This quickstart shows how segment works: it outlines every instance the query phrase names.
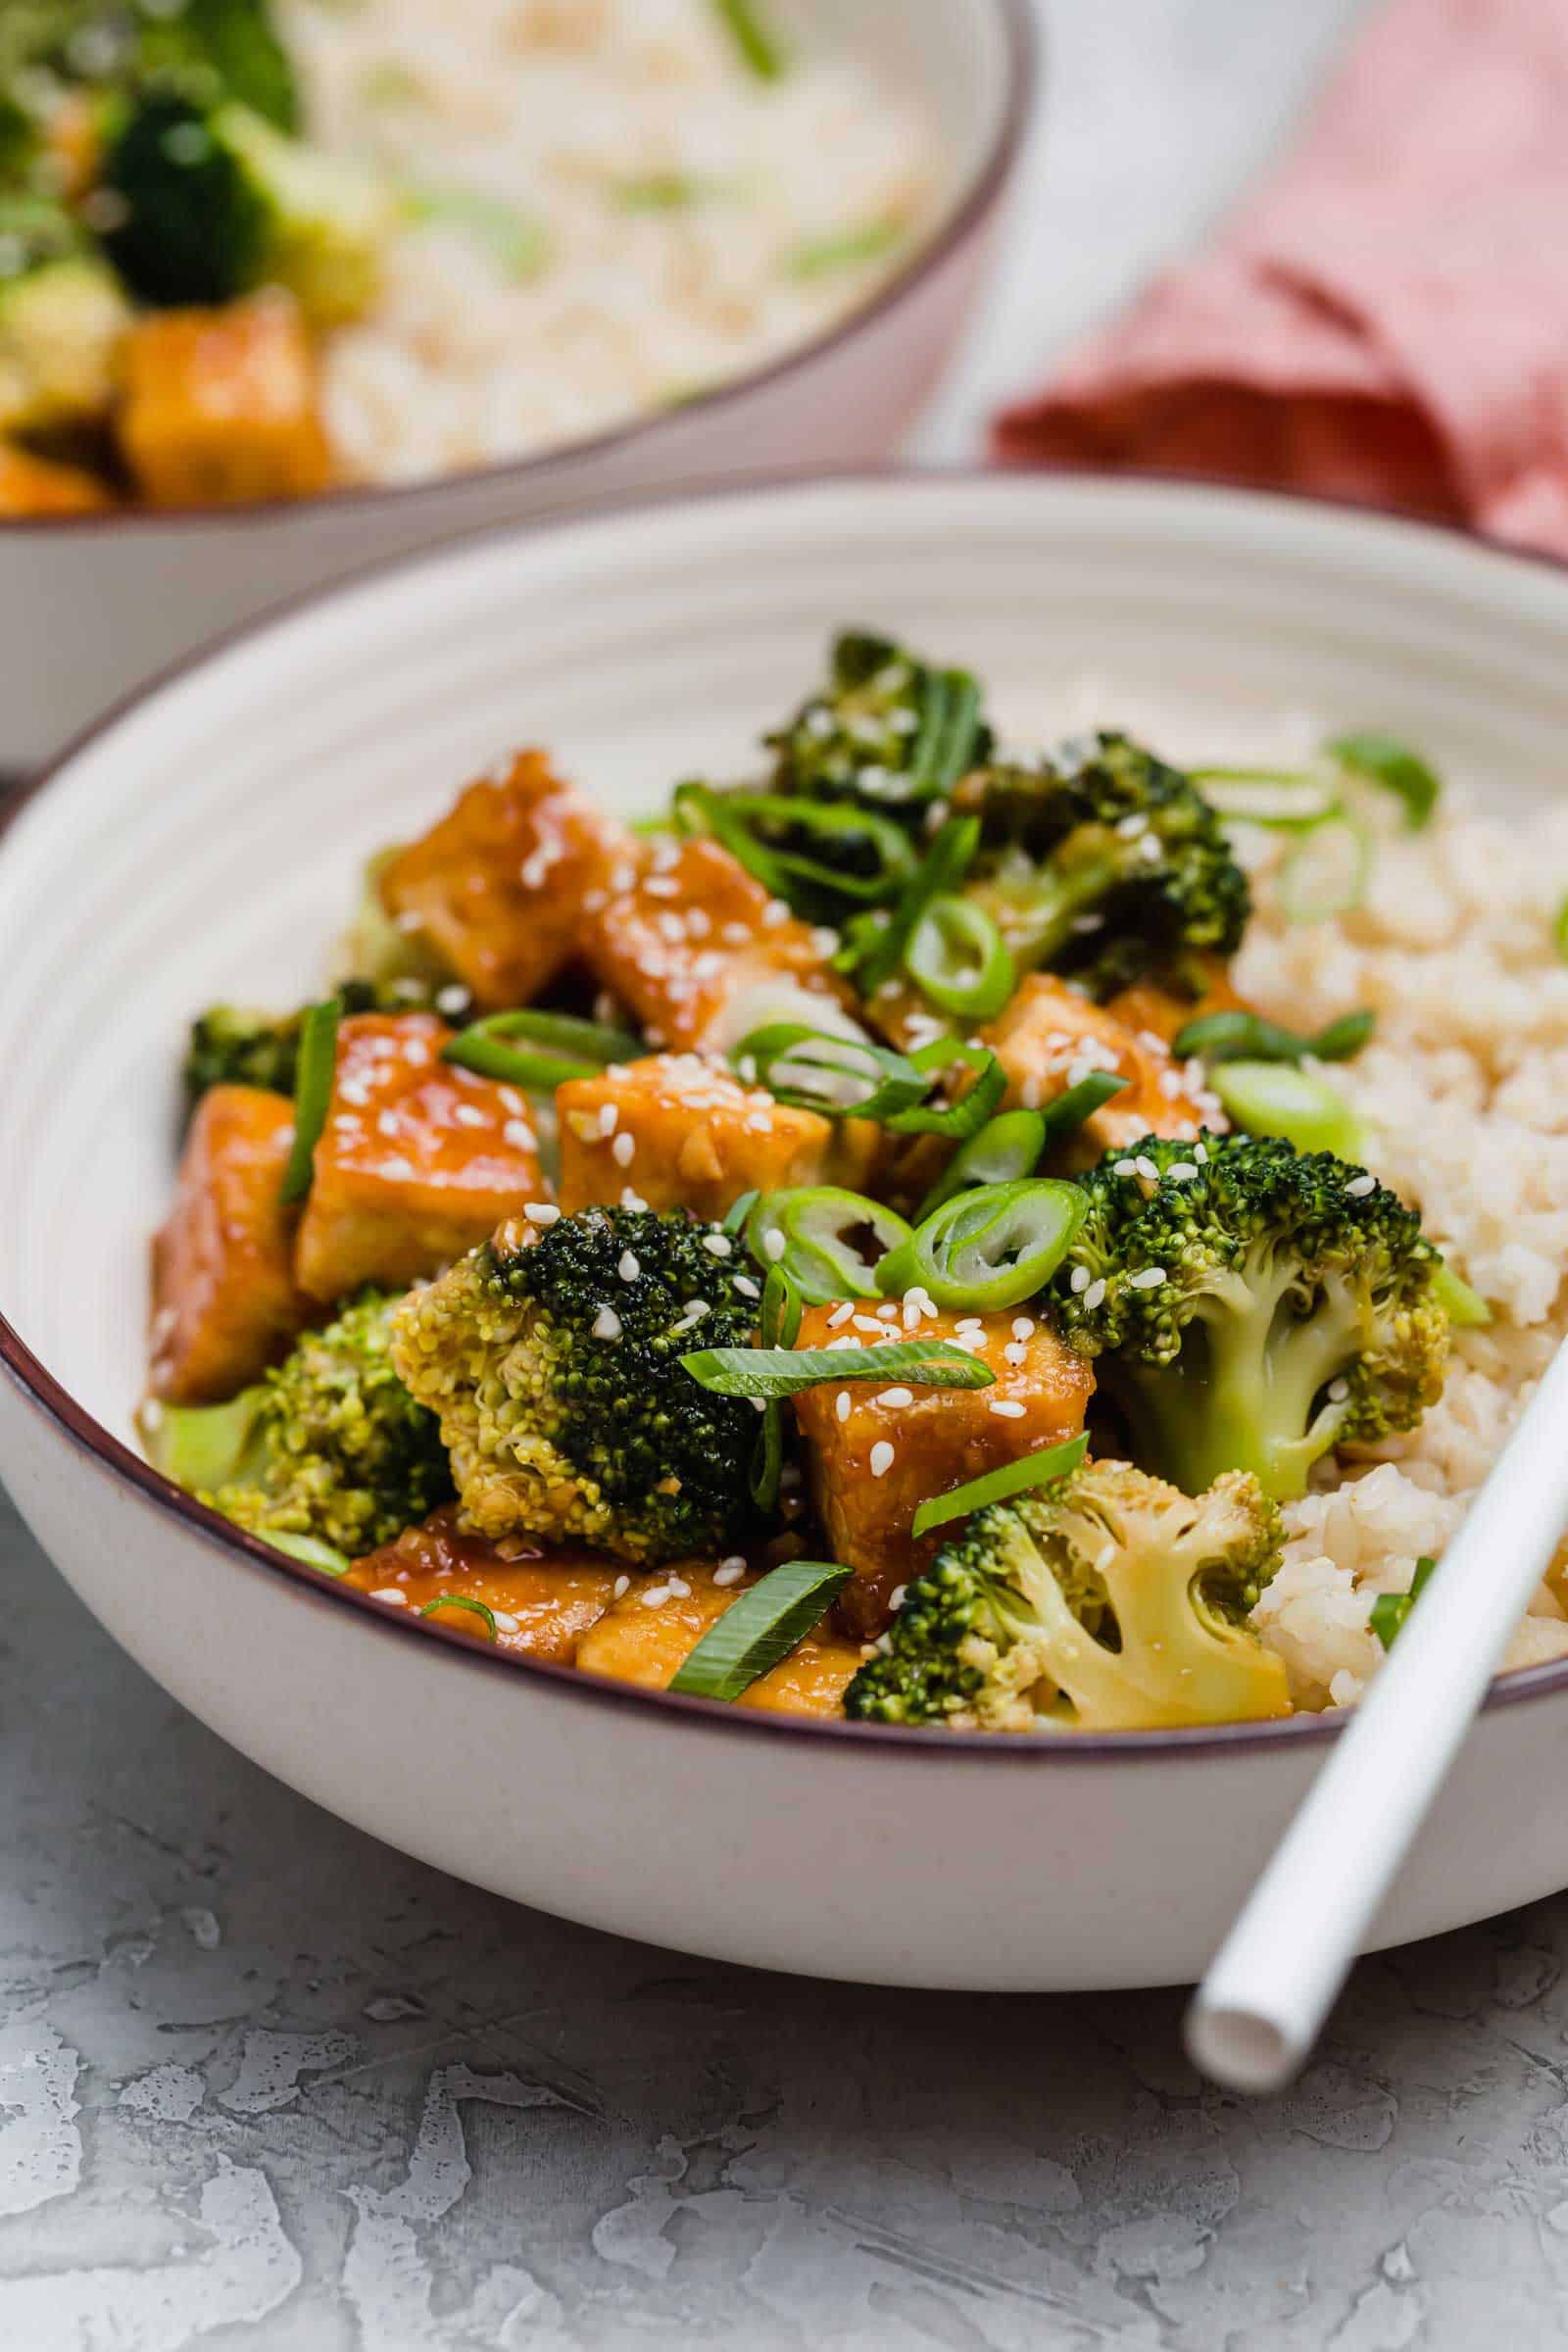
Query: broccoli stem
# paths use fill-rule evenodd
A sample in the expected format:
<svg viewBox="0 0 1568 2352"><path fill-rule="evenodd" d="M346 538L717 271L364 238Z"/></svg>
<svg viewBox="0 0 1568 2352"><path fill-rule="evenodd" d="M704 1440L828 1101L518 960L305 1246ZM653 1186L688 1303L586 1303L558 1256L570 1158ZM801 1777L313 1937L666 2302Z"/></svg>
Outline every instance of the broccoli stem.
<svg viewBox="0 0 1568 2352"><path fill-rule="evenodd" d="M1135 1425L1135 1435L1164 1476L1191 1495L1202 1493L1226 1470L1250 1471L1276 1501L1299 1498L1314 1464L1331 1448L1349 1409L1348 1400L1327 1401L1322 1394L1369 1343L1365 1306L1349 1284L1330 1285L1313 1314L1300 1316L1290 1301L1298 1270L1287 1259L1275 1266L1253 1262L1240 1269L1204 1301L1188 1332L1181 1355L1165 1366L1123 1361L1115 1387Z"/></svg>
<svg viewBox="0 0 1568 2352"><path fill-rule="evenodd" d="M1031 866L1011 888L1004 871L997 882L1002 927L1019 968L1054 964L1070 945L1079 923L1097 911L1101 903L1125 876L1127 845L1104 827L1087 824L1074 831L1053 856L1049 866Z"/></svg>

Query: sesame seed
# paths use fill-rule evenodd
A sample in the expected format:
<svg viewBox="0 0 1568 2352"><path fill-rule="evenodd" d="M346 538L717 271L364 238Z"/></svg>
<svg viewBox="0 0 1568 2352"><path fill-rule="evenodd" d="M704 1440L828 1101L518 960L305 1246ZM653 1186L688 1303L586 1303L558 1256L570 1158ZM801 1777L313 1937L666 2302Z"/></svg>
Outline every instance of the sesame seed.
<svg viewBox="0 0 1568 2352"><path fill-rule="evenodd" d="M1159 1172L1155 1163L1146 1155L1140 1154L1134 1163L1136 1174L1149 1182L1158 1182Z"/></svg>
<svg viewBox="0 0 1568 2352"><path fill-rule="evenodd" d="M1073 1294L1081 1297L1088 1290L1091 1280L1090 1269L1082 1263L1074 1266L1070 1279L1070 1288Z"/></svg>
<svg viewBox="0 0 1568 2352"><path fill-rule="evenodd" d="M616 1577L612 1592L612 1596L617 1599L625 1594L629 1589L631 1580L629 1575L622 1573Z"/></svg>
<svg viewBox="0 0 1568 2352"><path fill-rule="evenodd" d="M713 1571L712 1582L716 1588L727 1588L739 1582L746 1574L746 1560L738 1557L721 1562Z"/></svg>
<svg viewBox="0 0 1568 2352"><path fill-rule="evenodd" d="M1166 1172L1169 1181L1180 1184L1195 1181L1199 1174L1198 1166L1190 1162L1178 1162L1172 1164Z"/></svg>
<svg viewBox="0 0 1568 2352"><path fill-rule="evenodd" d="M855 1311L853 1300L845 1300L833 1308L826 1320L826 1328L833 1330L841 1329L851 1318Z"/></svg>
<svg viewBox="0 0 1568 2352"><path fill-rule="evenodd" d="M543 887L550 869L551 860L542 850L534 852L519 867L519 877L528 890L537 890Z"/></svg>
<svg viewBox="0 0 1568 2352"><path fill-rule="evenodd" d="M1001 1398L991 1400L988 1409L994 1416L1010 1419L1024 1418L1025 1408L1023 1403L1013 1399Z"/></svg>
<svg viewBox="0 0 1568 2352"><path fill-rule="evenodd" d="M454 1116L457 1122L468 1127L482 1127L487 1123L485 1112L476 1105L461 1102L455 1108Z"/></svg>
<svg viewBox="0 0 1568 2352"><path fill-rule="evenodd" d="M891 1407L906 1407L913 1404L913 1395L911 1390L905 1386L895 1386L880 1393L875 1401L880 1404Z"/></svg>
<svg viewBox="0 0 1568 2352"><path fill-rule="evenodd" d="M512 1118L505 1123L502 1130L503 1140L514 1148L524 1151L533 1151L537 1145L537 1138L532 1128L523 1119Z"/></svg>
<svg viewBox="0 0 1568 2352"><path fill-rule="evenodd" d="M638 1279L641 1271L640 1262L635 1253L628 1250L621 1254L617 1267L619 1278L624 1282L631 1283Z"/></svg>
<svg viewBox="0 0 1568 2352"><path fill-rule="evenodd" d="M713 1232L703 1237L702 1246L711 1254L717 1258L726 1258L733 1254L733 1246L729 1238L721 1232Z"/></svg>
<svg viewBox="0 0 1568 2352"><path fill-rule="evenodd" d="M744 1298L755 1300L760 1297L760 1287L753 1279L745 1275L736 1275L733 1279L733 1289Z"/></svg>
<svg viewBox="0 0 1568 2352"><path fill-rule="evenodd" d="M601 1137L608 1137L615 1132L618 1122L618 1105L612 1102L602 1105L599 1116L599 1133Z"/></svg>
<svg viewBox="0 0 1568 2352"><path fill-rule="evenodd" d="M1138 1172L1138 1164L1136 1160L1129 1158L1125 1158L1114 1163L1112 1172L1119 1177L1134 1177Z"/></svg>
<svg viewBox="0 0 1568 2352"><path fill-rule="evenodd" d="M691 1588L688 1582L677 1575L671 1573L667 1579L668 1590L671 1594L682 1598L690 1595Z"/></svg>
<svg viewBox="0 0 1568 2352"><path fill-rule="evenodd" d="M1206 1165L1208 1160L1208 1152L1205 1145L1200 1141L1195 1144L1193 1153L1194 1160L1200 1166Z"/></svg>
<svg viewBox="0 0 1568 2352"><path fill-rule="evenodd" d="M890 1442L883 1440L877 1442L872 1447L869 1458L869 1467L872 1478L881 1479L892 1466L895 1459L895 1447Z"/></svg>
<svg viewBox="0 0 1568 2352"><path fill-rule="evenodd" d="M1028 1350L1021 1343L1011 1342L1004 1349L1004 1358L1006 1363L1013 1366L1020 1366L1026 1362Z"/></svg>
<svg viewBox="0 0 1568 2352"><path fill-rule="evenodd" d="M1012 1336L1018 1341L1026 1341L1035 1335L1037 1327L1035 1320L1027 1316L1019 1316L1014 1319L1011 1325Z"/></svg>
<svg viewBox="0 0 1568 2352"><path fill-rule="evenodd" d="M636 1153L636 1140L629 1132L621 1132L614 1137L612 1146L612 1155L617 1165L624 1167L629 1166Z"/></svg>
<svg viewBox="0 0 1568 2352"><path fill-rule="evenodd" d="M1328 1387L1327 1394L1329 1400L1336 1403L1345 1401L1350 1394L1349 1382L1342 1376L1335 1379Z"/></svg>
<svg viewBox="0 0 1568 2352"><path fill-rule="evenodd" d="M497 1633L505 1635L514 1634L520 1630L520 1621L509 1612L492 1608L492 1622Z"/></svg>
<svg viewBox="0 0 1568 2352"><path fill-rule="evenodd" d="M1357 1176L1346 1184L1345 1189L1346 1196L1349 1198L1364 1198L1376 1189L1376 1178L1368 1173Z"/></svg>
<svg viewBox="0 0 1568 2352"><path fill-rule="evenodd" d="M771 1263L777 1263L785 1253L787 1246L786 1238L781 1229L773 1228L764 1235L762 1241L762 1254Z"/></svg>
<svg viewBox="0 0 1568 2352"><path fill-rule="evenodd" d="M672 1595L668 1585L657 1585L645 1589L640 1596L642 1605L652 1610L664 1606Z"/></svg>
<svg viewBox="0 0 1568 2352"><path fill-rule="evenodd" d="M907 1592L907 1585L904 1584L895 1588L889 1598L889 1608L895 1613L899 1611L905 1603Z"/></svg>
<svg viewBox="0 0 1568 2352"><path fill-rule="evenodd" d="M1095 1282L1083 1296L1083 1306L1090 1311L1095 1311L1102 1303L1106 1294L1106 1283L1102 1278Z"/></svg>
<svg viewBox="0 0 1568 2352"><path fill-rule="evenodd" d="M529 1201L524 1203L524 1215L538 1225L548 1227L561 1219L562 1213L558 1205L545 1201Z"/></svg>
<svg viewBox="0 0 1568 2352"><path fill-rule="evenodd" d="M1166 1269L1161 1266L1150 1266L1129 1278L1129 1287L1136 1290L1150 1290L1162 1285L1167 1279Z"/></svg>
<svg viewBox="0 0 1568 2352"><path fill-rule="evenodd" d="M407 1596L403 1591L395 1588L386 1588L372 1591L368 1597L389 1605L407 1606Z"/></svg>
<svg viewBox="0 0 1568 2352"><path fill-rule="evenodd" d="M852 1408L852 1399L849 1391L840 1391L837 1396L835 1404L836 1416L840 1423L847 1422Z"/></svg>
<svg viewBox="0 0 1568 2352"><path fill-rule="evenodd" d="M846 1333L828 1342L824 1351L840 1351L848 1349L859 1350L863 1348L864 1342L853 1333Z"/></svg>
<svg viewBox="0 0 1568 2352"><path fill-rule="evenodd" d="M607 1304L600 1308L591 1327L592 1336L605 1341L617 1341L622 1335L622 1325L618 1316L612 1308Z"/></svg>

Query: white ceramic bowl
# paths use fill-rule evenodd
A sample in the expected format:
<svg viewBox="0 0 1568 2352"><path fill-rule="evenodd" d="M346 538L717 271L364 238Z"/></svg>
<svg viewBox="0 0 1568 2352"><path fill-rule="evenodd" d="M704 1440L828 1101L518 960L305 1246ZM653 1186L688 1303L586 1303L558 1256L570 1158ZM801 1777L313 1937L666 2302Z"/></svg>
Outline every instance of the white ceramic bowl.
<svg viewBox="0 0 1568 2352"><path fill-rule="evenodd" d="M1161 682L1260 714L1289 706L1408 731L1526 813L1559 761L1568 718L1568 573L1424 528L1211 489L1059 478L890 477L753 488L481 539L344 588L212 654L107 724L25 800L0 843L0 1067L6 1075L0 1149L0 1473L76 1591L131 1654L208 1724L317 1801L432 1863L542 1907L659 1942L792 1970L930 1985L1059 1987L1185 1980L1198 1973L1334 1734L1323 1722L1032 1743L786 1722L514 1663L341 1591L220 1523L153 1475L127 1445L142 1364L145 1243L172 1182L178 1044L191 1007L228 994L284 1002L307 991L367 847L422 821L462 778L517 738L547 742L608 801L647 809L679 772L733 770L843 619L875 620L984 671L1004 719L1084 671ZM1500 1685L1376 1930L1379 1941L1431 1934L1568 1884L1568 1821L1559 1798L1568 1664Z"/></svg>
<svg viewBox="0 0 1568 2352"><path fill-rule="evenodd" d="M699 400L532 458L404 489L348 493L289 504L0 523L0 773L32 767L122 694L206 639L319 583L487 523L533 521L590 502L774 466L858 465L886 458L918 413L958 336L980 284L994 222L1034 99L1036 52L1030 0L791 0L791 24L799 40L849 48L931 109L951 170L952 195L937 229L870 300L823 336Z"/></svg>

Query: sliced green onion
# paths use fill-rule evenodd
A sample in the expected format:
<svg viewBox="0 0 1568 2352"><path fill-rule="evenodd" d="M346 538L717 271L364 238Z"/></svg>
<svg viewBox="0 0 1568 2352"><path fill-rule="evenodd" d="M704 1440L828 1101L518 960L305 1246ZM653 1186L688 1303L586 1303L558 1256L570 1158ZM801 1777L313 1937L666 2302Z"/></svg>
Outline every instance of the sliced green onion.
<svg viewBox="0 0 1568 2352"><path fill-rule="evenodd" d="M1552 924L1552 941L1559 958L1568 963L1568 897L1565 897L1558 908Z"/></svg>
<svg viewBox="0 0 1568 2352"><path fill-rule="evenodd" d="M1291 921L1310 925L1347 912L1362 903L1370 876L1374 844L1366 825L1343 811L1306 831L1281 865L1276 884L1280 904Z"/></svg>
<svg viewBox="0 0 1568 2352"><path fill-rule="evenodd" d="M1416 1602L1436 1569L1436 1560L1424 1554L1416 1563L1408 1592L1402 1594L1387 1593L1379 1595L1372 1604L1368 1619L1369 1628L1386 1650L1391 1649Z"/></svg>
<svg viewBox="0 0 1568 2352"><path fill-rule="evenodd" d="M1430 821L1443 791L1439 776L1421 756L1400 740L1377 731L1358 731L1328 740L1322 750L1346 772L1394 794L1404 806L1406 830L1422 830Z"/></svg>
<svg viewBox="0 0 1568 2352"><path fill-rule="evenodd" d="M1487 1328L1494 1320L1493 1309L1486 1299L1456 1273L1440 1253L1432 1277L1432 1292L1446 1311L1451 1326L1456 1329Z"/></svg>
<svg viewBox="0 0 1568 2352"><path fill-rule="evenodd" d="M793 1348L798 1336L805 1306L798 1287L783 1265L775 1265L769 1271L764 1284L759 1318L761 1343L764 1348Z"/></svg>
<svg viewBox="0 0 1568 2352"><path fill-rule="evenodd" d="M319 1540L304 1534L269 1532L265 1539L272 1547L334 1577L341 1577L347 1573L353 1564L347 1555Z"/></svg>
<svg viewBox="0 0 1568 2352"><path fill-rule="evenodd" d="M909 1341L865 1347L800 1349L722 1348L700 1351L679 1358L683 1368L705 1389L723 1396L781 1398L829 1383L844 1385L864 1381L895 1382L944 1389L976 1389L994 1385L994 1372L954 1344L941 1341Z"/></svg>
<svg viewBox="0 0 1568 2352"><path fill-rule="evenodd" d="M995 1502L1037 1488L1075 1471L1087 1453L1088 1436L1083 1435L998 1468L944 1494L922 1502L915 1511L911 1533L917 1539L932 1528L967 1516Z"/></svg>
<svg viewBox="0 0 1568 2352"><path fill-rule="evenodd" d="M551 1091L569 1080L595 1077L612 1064L635 1058L644 1051L637 1036L576 1017L527 1008L490 1014L462 1031L445 1046L440 1058L473 1072L534 1092ZM501 1041L517 1037L537 1051L518 1050Z"/></svg>
<svg viewBox="0 0 1568 2352"><path fill-rule="evenodd" d="M794 1349L803 1317L803 1303L799 1290L783 1266L775 1265L766 1276L760 1310L760 1336L762 1348ZM761 1425L749 1473L750 1492L758 1508L767 1513L776 1507L780 1491L784 1450L783 1407L776 1398L765 1402Z"/></svg>
<svg viewBox="0 0 1568 2352"><path fill-rule="evenodd" d="M312 1183L315 1149L325 1127L334 1085L337 1033L343 1009L341 998L334 997L307 1007L302 1020L296 1069L293 1139L281 1185L283 1203L296 1203L308 1196Z"/></svg>
<svg viewBox="0 0 1568 2352"><path fill-rule="evenodd" d="M892 1114L883 1122L891 1133L932 1135L960 1144L979 1132L994 1116L1006 1091L1006 1073L994 1052L947 1037L936 1041L909 1056L913 1066L927 1078L959 1064L976 1072L975 1083L955 1101L935 1108L922 1104Z"/></svg>
<svg viewBox="0 0 1568 2352"><path fill-rule="evenodd" d="M482 1619L493 1642L499 1636L494 1614L488 1606L475 1598L454 1594L439 1595L420 1607L416 1614L421 1620L444 1610L454 1610L476 1615Z"/></svg>
<svg viewBox="0 0 1568 2352"><path fill-rule="evenodd" d="M787 274L798 280L808 281L872 264L896 252L908 233L906 224L899 220L882 218L814 239L805 240L793 247L784 260Z"/></svg>
<svg viewBox="0 0 1568 2352"><path fill-rule="evenodd" d="M980 839L980 822L975 816L949 818L942 826L893 910L885 918L875 915L858 917L846 930L846 946L836 960L840 969L853 970L862 995L870 996L899 971L917 923L933 899L957 888L974 856Z"/></svg>
<svg viewBox="0 0 1568 2352"><path fill-rule="evenodd" d="M632 213L665 213L692 209L708 201L718 192L719 183L688 173L670 171L628 176L613 183L613 199L619 210Z"/></svg>
<svg viewBox="0 0 1568 2352"><path fill-rule="evenodd" d="M730 1053L731 1064L751 1083L751 1074L781 1102L831 1117L853 1117L883 1121L922 1101L932 1082L909 1058L861 1039L844 1037L798 1022L773 1022L747 1034ZM808 1081L817 1072L826 1083L814 1087Z"/></svg>
<svg viewBox="0 0 1568 2352"><path fill-rule="evenodd" d="M1211 766L1190 771L1191 780L1222 817L1286 832L1303 832L1340 813L1341 798L1337 785L1330 778L1305 772Z"/></svg>
<svg viewBox="0 0 1568 2352"><path fill-rule="evenodd" d="M1367 1008L1341 1017L1313 1035L1301 1035L1247 1010L1227 1009L1200 1016L1184 1026L1170 1049L1178 1060L1198 1055L1211 1065L1237 1059L1295 1063L1307 1056L1322 1060L1348 1059L1361 1051L1375 1030L1377 1014Z"/></svg>
<svg viewBox="0 0 1568 2352"><path fill-rule="evenodd" d="M1328 1152L1359 1165L1365 1154L1365 1134L1360 1122L1345 1100L1321 1078L1292 1063L1238 1060L1221 1064L1211 1072L1209 1083L1233 1123L1250 1134L1282 1138L1303 1152Z"/></svg>
<svg viewBox="0 0 1568 2352"><path fill-rule="evenodd" d="M519 284L537 276L550 256L550 237L541 222L505 200L473 187L418 187L406 191L405 200L410 217L416 223L451 227L487 253L509 279Z"/></svg>
<svg viewBox="0 0 1568 2352"><path fill-rule="evenodd" d="M715 12L728 31L745 65L760 80L772 81L781 78L786 71L786 54L755 0L711 0Z"/></svg>
<svg viewBox="0 0 1568 2352"><path fill-rule="evenodd" d="M731 1701L788 1657L819 1621L853 1576L853 1570L833 1563L792 1561L780 1566L738 1596L696 1644L667 1687L672 1692Z"/></svg>
<svg viewBox="0 0 1568 2352"><path fill-rule="evenodd" d="M884 1252L908 1239L910 1226L889 1207L862 1195L833 1187L791 1188L761 1198L748 1220L747 1242L754 1257L765 1267L783 1266L808 1303L825 1304L851 1298L877 1297L876 1261ZM864 1234L875 1248L869 1256L859 1239Z"/></svg>
<svg viewBox="0 0 1568 2352"><path fill-rule="evenodd" d="M688 782L677 787L672 806L677 824L686 832L704 832L720 842L770 894L793 904L796 885L873 905L892 897L914 867L914 855L906 830L879 812L841 803L815 804L789 796L759 793L721 793L702 783ZM816 858L765 839L765 828L771 824L820 838L823 856ZM850 842L869 845L880 860L876 872L862 875L832 853Z"/></svg>
<svg viewBox="0 0 1568 2352"><path fill-rule="evenodd" d="M981 732L981 691L973 674L956 668L926 673L921 692L920 725L908 767L909 799L927 802L945 798L973 765Z"/></svg>
<svg viewBox="0 0 1568 2352"><path fill-rule="evenodd" d="M940 1308L997 1312L1035 1297L1061 1263L1084 1220L1087 1202L1079 1186L1054 1180L1028 1180L961 1192L923 1222L905 1245L887 1254L877 1269L878 1287L888 1296L922 1287Z"/></svg>
<svg viewBox="0 0 1568 2352"><path fill-rule="evenodd" d="M761 1196L759 1190L753 1189L740 1195L732 1203L724 1217L721 1229L725 1235L734 1238L740 1235Z"/></svg>
<svg viewBox="0 0 1568 2352"><path fill-rule="evenodd" d="M1046 1131L1044 1152L1054 1152L1109 1101L1127 1088L1129 1081L1113 1072L1091 1072L1049 1103L1042 1114Z"/></svg>
<svg viewBox="0 0 1568 2352"><path fill-rule="evenodd" d="M1032 1176L1043 1155L1046 1142L1046 1120L1040 1111L1017 1109L996 1116L956 1151L940 1180L920 1204L916 1222L922 1222L953 1197L966 1189L1020 1180Z"/></svg>
<svg viewBox="0 0 1568 2352"><path fill-rule="evenodd" d="M930 1003L963 1020L986 1021L1000 1013L1011 998L1016 984L1016 966L995 921L978 905L951 893L932 898L919 917L905 953L905 969Z"/></svg>
<svg viewBox="0 0 1568 2352"><path fill-rule="evenodd" d="M760 1513L770 1514L776 1510L781 1490L784 1450L783 1406L779 1401L770 1399L765 1404L748 1471L748 1486L752 1500Z"/></svg>

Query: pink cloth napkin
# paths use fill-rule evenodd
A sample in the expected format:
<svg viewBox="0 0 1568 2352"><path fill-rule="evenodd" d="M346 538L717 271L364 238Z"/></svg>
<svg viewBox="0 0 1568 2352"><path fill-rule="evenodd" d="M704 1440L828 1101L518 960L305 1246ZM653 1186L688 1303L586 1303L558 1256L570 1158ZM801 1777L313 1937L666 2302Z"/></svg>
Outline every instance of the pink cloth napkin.
<svg viewBox="0 0 1568 2352"><path fill-rule="evenodd" d="M1291 161L1206 256L1166 275L1038 396L998 418L994 446L1002 460L1181 470L1395 505L1478 526L1512 541L1568 556L1568 0L1391 0L1350 52Z"/></svg>

